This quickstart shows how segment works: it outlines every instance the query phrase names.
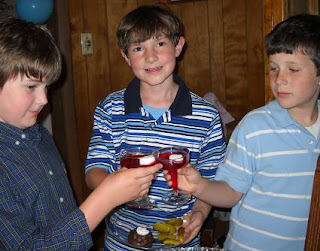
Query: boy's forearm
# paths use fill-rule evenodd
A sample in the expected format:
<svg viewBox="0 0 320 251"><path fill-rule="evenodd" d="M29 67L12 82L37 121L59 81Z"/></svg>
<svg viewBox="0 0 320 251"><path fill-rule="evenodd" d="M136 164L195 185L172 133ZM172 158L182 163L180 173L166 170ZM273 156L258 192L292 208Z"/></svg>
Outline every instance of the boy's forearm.
<svg viewBox="0 0 320 251"><path fill-rule="evenodd" d="M198 211L202 213L204 220L206 219L210 212L212 207L211 205L199 199L197 199L194 204L192 210L193 211Z"/></svg>
<svg viewBox="0 0 320 251"><path fill-rule="evenodd" d="M86 173L85 180L86 178L86 183L89 188L93 190L98 187L101 183L108 175L108 173L103 169L99 168L95 168Z"/></svg>
<svg viewBox="0 0 320 251"><path fill-rule="evenodd" d="M226 182L222 181L211 181L207 179L203 178L203 180L200 184L198 189L197 190L193 195L199 199L213 206L228 208L232 207L236 204L238 203L241 198L242 194L239 192L230 187Z"/></svg>
<svg viewBox="0 0 320 251"><path fill-rule="evenodd" d="M80 206L79 208L81 209L84 214L87 221L89 227L91 233L104 218L114 207L118 206L112 198L113 196L104 189L104 186L100 186L95 189Z"/></svg>

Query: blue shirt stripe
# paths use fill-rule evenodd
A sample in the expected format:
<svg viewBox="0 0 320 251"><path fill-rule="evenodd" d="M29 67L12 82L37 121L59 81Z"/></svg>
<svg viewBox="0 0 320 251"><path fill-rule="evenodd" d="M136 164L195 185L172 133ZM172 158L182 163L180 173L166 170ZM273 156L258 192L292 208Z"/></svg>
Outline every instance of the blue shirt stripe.
<svg viewBox="0 0 320 251"><path fill-rule="evenodd" d="M155 150L162 147L175 146L183 146L190 149L190 163L198 169L207 179L214 179L217 165L223 161L226 147L222 131L220 118L217 110L212 105L195 94L188 91L184 84L180 84L178 95L187 107L190 101L191 112L182 111L184 115L180 115L181 105L177 107L173 106L156 120L142 107L133 107L125 104L125 92L130 98L140 100L139 93L130 92L130 86L126 89L111 94L100 102L95 112L93 130L86 163L86 173L93 168L104 168L108 173L120 169L119 154L121 149L136 145L153 147ZM127 228L131 229L139 225L148 225L174 217L180 217L193 208L194 199L183 207L179 208L163 204L161 196L171 190L166 184L162 171L159 171L150 189L150 194L157 202L157 207L151 210L134 210L124 207L117 209L112 216L121 224L125 224ZM125 248L107 233L106 248L112 250L133 250L129 247ZM191 245L195 245L200 242L198 236ZM131 112L126 112L125 107L129 107Z"/></svg>

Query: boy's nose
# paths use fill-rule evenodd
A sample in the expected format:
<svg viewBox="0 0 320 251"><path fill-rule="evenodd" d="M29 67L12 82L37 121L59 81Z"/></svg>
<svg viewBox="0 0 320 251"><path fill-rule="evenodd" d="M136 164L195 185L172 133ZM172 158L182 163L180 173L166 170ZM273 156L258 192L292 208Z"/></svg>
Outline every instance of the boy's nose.
<svg viewBox="0 0 320 251"><path fill-rule="evenodd" d="M286 74L280 71L279 72L276 77L275 82L276 84L280 85L285 84L287 83L287 79Z"/></svg>
<svg viewBox="0 0 320 251"><path fill-rule="evenodd" d="M146 62L151 63L152 63L158 60L158 57L154 50L150 49L151 50L147 50L146 53Z"/></svg>
<svg viewBox="0 0 320 251"><path fill-rule="evenodd" d="M45 87L44 89L40 89L37 96L37 102L42 105L44 105L48 103L47 95L47 91Z"/></svg>

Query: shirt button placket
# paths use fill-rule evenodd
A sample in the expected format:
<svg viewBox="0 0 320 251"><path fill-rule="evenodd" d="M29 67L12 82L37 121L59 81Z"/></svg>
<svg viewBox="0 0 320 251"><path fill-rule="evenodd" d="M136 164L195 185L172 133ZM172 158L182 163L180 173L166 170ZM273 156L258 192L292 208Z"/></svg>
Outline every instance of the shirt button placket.
<svg viewBox="0 0 320 251"><path fill-rule="evenodd" d="M25 139L26 138L26 134L21 134L21 139ZM16 142L15 140L15 145L18 145L16 146L20 145L21 142L18 140Z"/></svg>

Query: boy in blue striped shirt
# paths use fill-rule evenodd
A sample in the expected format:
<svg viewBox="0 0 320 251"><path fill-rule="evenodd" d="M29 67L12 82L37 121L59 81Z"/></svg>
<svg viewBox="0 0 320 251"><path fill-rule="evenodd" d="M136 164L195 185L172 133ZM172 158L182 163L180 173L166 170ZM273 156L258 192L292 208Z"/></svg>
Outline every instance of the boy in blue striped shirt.
<svg viewBox="0 0 320 251"><path fill-rule="evenodd" d="M179 170L179 188L189 192L198 198L210 204L221 207L232 207L229 232L224 247L227 250L304 250L315 168L320 151L319 130L320 126L319 105L318 99L320 90L320 16L310 15L299 15L291 17L277 25L266 38L266 47L269 58L269 78L271 87L275 100L266 105L247 114L239 124L233 133L228 146L225 162L219 166L217 174L213 182L201 177L197 171L190 167ZM170 180L170 175L165 176Z"/></svg>
<svg viewBox="0 0 320 251"><path fill-rule="evenodd" d="M222 162L225 152L225 143L222 131L221 122L218 112L211 104L190 91L179 77L173 74L176 64L176 59L181 53L185 42L182 23L169 9L151 5L138 7L123 18L118 28L117 37L121 54L131 68L136 77L125 89L111 94L101 101L95 111L93 130L86 163L86 174L87 184L94 189L101 180L120 168L120 150L137 146L149 147L155 150L159 148L173 146L182 146L190 149L190 163L201 172L203 176L209 179L213 179L218 164ZM182 205L168 205L162 199L165 194L169 192L171 188L166 183L161 170L152 184L149 195L156 201L156 206L148 210L135 209L125 206L114 211L110 221L107 219L107 229L104 250L136 250L131 246L127 245L125 235L132 229L138 226L151 227L153 223L160 222L176 217L183 217L187 212L190 219L185 229L184 242L191 246L200 245L199 231L211 208L208 204L194 198ZM108 227L111 221L121 226L121 230L125 229L124 238L120 238Z"/></svg>

